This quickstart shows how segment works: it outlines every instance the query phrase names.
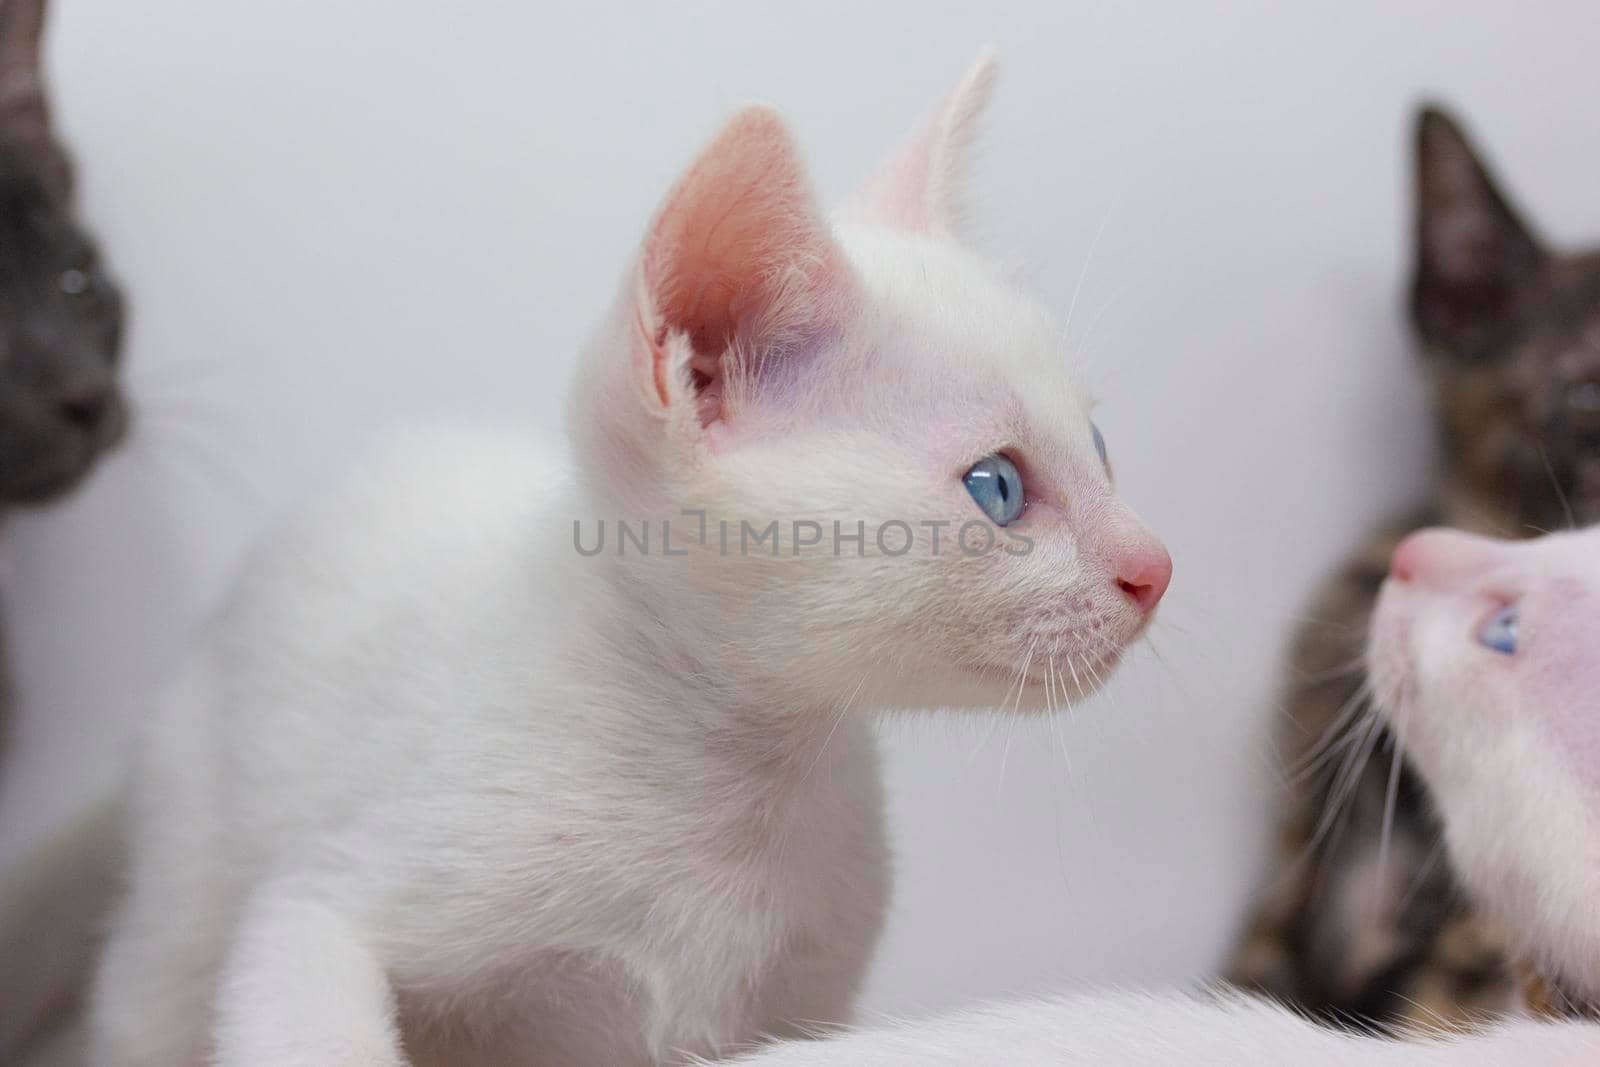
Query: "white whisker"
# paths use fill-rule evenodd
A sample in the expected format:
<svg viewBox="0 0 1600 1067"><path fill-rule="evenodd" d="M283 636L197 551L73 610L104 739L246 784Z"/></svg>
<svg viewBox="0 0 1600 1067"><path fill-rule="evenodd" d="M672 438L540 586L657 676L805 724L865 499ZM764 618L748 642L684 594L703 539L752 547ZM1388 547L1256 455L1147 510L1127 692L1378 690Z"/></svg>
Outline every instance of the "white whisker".
<svg viewBox="0 0 1600 1067"><path fill-rule="evenodd" d="M1115 196L1107 208L1088 247L1064 320L1062 334L1063 340L1068 339L1076 308L1089 271L1103 235L1112 217L1119 206L1126 190L1125 185Z"/></svg>

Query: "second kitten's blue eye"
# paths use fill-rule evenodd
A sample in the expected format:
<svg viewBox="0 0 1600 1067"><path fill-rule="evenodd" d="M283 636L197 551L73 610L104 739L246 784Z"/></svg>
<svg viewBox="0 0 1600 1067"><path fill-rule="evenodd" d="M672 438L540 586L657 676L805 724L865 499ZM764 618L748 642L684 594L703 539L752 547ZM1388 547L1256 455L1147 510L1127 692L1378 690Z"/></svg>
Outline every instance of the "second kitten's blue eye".
<svg viewBox="0 0 1600 1067"><path fill-rule="evenodd" d="M996 453L980 460L969 469L962 480L977 504L998 526L1006 526L1021 514L1024 503L1024 492L1021 477L1014 464L1003 455Z"/></svg>
<svg viewBox="0 0 1600 1067"><path fill-rule="evenodd" d="M1090 423L1094 444L1100 459L1103 465L1109 468L1108 454L1106 444L1103 436L1097 425Z"/></svg>
<svg viewBox="0 0 1600 1067"><path fill-rule="evenodd" d="M1517 649L1517 611L1515 606L1508 605L1500 610L1483 625L1477 636L1479 643L1488 648L1505 655L1514 655Z"/></svg>

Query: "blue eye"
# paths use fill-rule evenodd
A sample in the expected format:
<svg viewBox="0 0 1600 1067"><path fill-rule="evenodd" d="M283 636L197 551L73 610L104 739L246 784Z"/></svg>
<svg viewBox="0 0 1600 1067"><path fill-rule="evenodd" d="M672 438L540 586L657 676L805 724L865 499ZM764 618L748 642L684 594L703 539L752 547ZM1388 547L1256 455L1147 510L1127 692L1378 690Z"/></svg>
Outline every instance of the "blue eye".
<svg viewBox="0 0 1600 1067"><path fill-rule="evenodd" d="M1090 424L1095 447L1103 465L1109 468L1108 454L1106 444L1103 436L1097 425L1091 422Z"/></svg>
<svg viewBox="0 0 1600 1067"><path fill-rule="evenodd" d="M969 469L962 480L978 506L999 526L1006 526L1021 514L1024 503L1024 493L1021 477L1013 463L1003 455L997 453L981 459Z"/></svg>
<svg viewBox="0 0 1600 1067"><path fill-rule="evenodd" d="M1500 610L1485 623L1477 635L1478 642L1488 648L1504 655L1514 655L1517 648L1517 608L1509 605Z"/></svg>

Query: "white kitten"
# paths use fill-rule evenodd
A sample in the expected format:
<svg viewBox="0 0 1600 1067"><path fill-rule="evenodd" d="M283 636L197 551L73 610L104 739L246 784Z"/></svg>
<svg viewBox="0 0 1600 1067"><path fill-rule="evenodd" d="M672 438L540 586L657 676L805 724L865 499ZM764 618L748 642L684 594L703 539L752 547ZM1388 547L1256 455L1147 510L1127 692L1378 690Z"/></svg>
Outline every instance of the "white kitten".
<svg viewBox="0 0 1600 1067"><path fill-rule="evenodd" d="M1600 621L1600 534L1597 530L1508 544L1441 530L1415 534L1400 546L1373 620L1369 660L1378 699L1440 805L1451 855L1468 886L1520 934L1526 946L1569 990L1600 1003ZM1600 1028L1593 1023L1514 1022L1448 1039L1396 1042L1329 1031L1271 1005L1239 998L1124 996L1078 998L962 1013L819 1042L792 1042L749 1058L753 1067L931 1067L990 1063L1016 1067L1127 1064L1202 1064L1586 1065L1600 1063Z"/></svg>
<svg viewBox="0 0 1600 1067"><path fill-rule="evenodd" d="M1066 367L1060 323L948 233L973 122L993 79L985 61L887 167L839 228L817 214L791 138L773 112L751 107L734 117L670 193L573 388L570 457L546 453L513 436L432 433L390 446L258 559L152 722L135 777L131 878L92 997L96 1067L452 1064L650 1065L847 1019L886 906L885 851L869 709L1044 704L1090 691L1145 625L1171 573L1166 553L1113 494L1081 389Z"/></svg>
<svg viewBox="0 0 1600 1067"><path fill-rule="evenodd" d="M1511 925L1529 952L1570 991L1600 1004L1600 528L1525 542L1501 542L1444 531L1423 531L1401 543L1375 615L1370 656L1375 689L1440 804L1448 846L1469 890Z"/></svg>

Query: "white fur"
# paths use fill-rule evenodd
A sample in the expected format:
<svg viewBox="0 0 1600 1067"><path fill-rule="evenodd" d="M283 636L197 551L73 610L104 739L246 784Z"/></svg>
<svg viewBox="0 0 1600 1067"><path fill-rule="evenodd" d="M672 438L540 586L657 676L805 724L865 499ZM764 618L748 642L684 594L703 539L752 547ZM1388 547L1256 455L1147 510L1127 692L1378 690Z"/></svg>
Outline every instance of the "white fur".
<svg viewBox="0 0 1600 1067"><path fill-rule="evenodd" d="M1166 556L1114 495L1091 442L1086 399L1063 362L1060 324L981 260L939 235L858 223L833 233L815 217L782 124L759 108L738 115L668 199L612 317L578 371L568 454L488 431L438 432L389 443L260 556L151 721L134 780L131 881L93 990L92 1061L99 1067L493 1064L656 1064L846 1020L882 919L887 886L878 776L867 711L930 705L1040 707L1090 692L1148 619L1116 584L1123 571ZM1033 554L966 557L948 548L958 524L981 517L960 481L972 461L1003 447L1025 457L1035 503L1017 527L1033 539ZM789 522L879 522L947 522L942 556L921 525L911 554L792 552ZM654 553L584 557L573 548L573 523L654 520ZM716 552L718 519L784 522L782 552ZM964 141L970 106L958 97L934 135ZM693 545L684 507L707 511L713 536ZM661 555L662 519L685 556ZM955 175L910 175L945 194ZM956 140L922 157L954 166ZM725 353L705 347L721 328L732 330Z"/></svg>
<svg viewBox="0 0 1600 1067"><path fill-rule="evenodd" d="M153 722L136 780L133 881L96 983L94 1064L199 1064L214 1041L218 1064L398 1063L401 1033L413 1063L654 1063L675 1050L714 1051L787 1022L844 1018L880 922L885 886L874 751L860 721L841 721L831 745L810 747L805 773L769 761L757 709L711 698L718 680L669 675L615 577L576 566L570 527L574 489L551 476L568 464L515 438L464 431L390 443L332 504L291 530L260 560ZM829 723L778 724L821 734Z"/></svg>
<svg viewBox="0 0 1600 1067"><path fill-rule="evenodd" d="M1517 931L1527 952L1577 994L1600 999L1600 717L1600 529L1512 544L1442 532L1419 534L1403 548L1415 576L1387 582L1374 620L1371 657L1377 694L1441 806L1450 853L1470 890ZM1498 655L1474 639L1483 621L1505 602L1518 605L1519 645L1515 656Z"/></svg>
<svg viewBox="0 0 1600 1067"><path fill-rule="evenodd" d="M1511 1022L1478 1034L1402 1041L1343 1033L1319 1026L1277 1005L1241 995L1211 996L1125 994L1084 996L963 1011L815 1042L791 1042L737 1061L750 1067L1168 1067L1235 1067L1241 1065L1340 1067L1574 1067L1600 1062L1600 1027Z"/></svg>

